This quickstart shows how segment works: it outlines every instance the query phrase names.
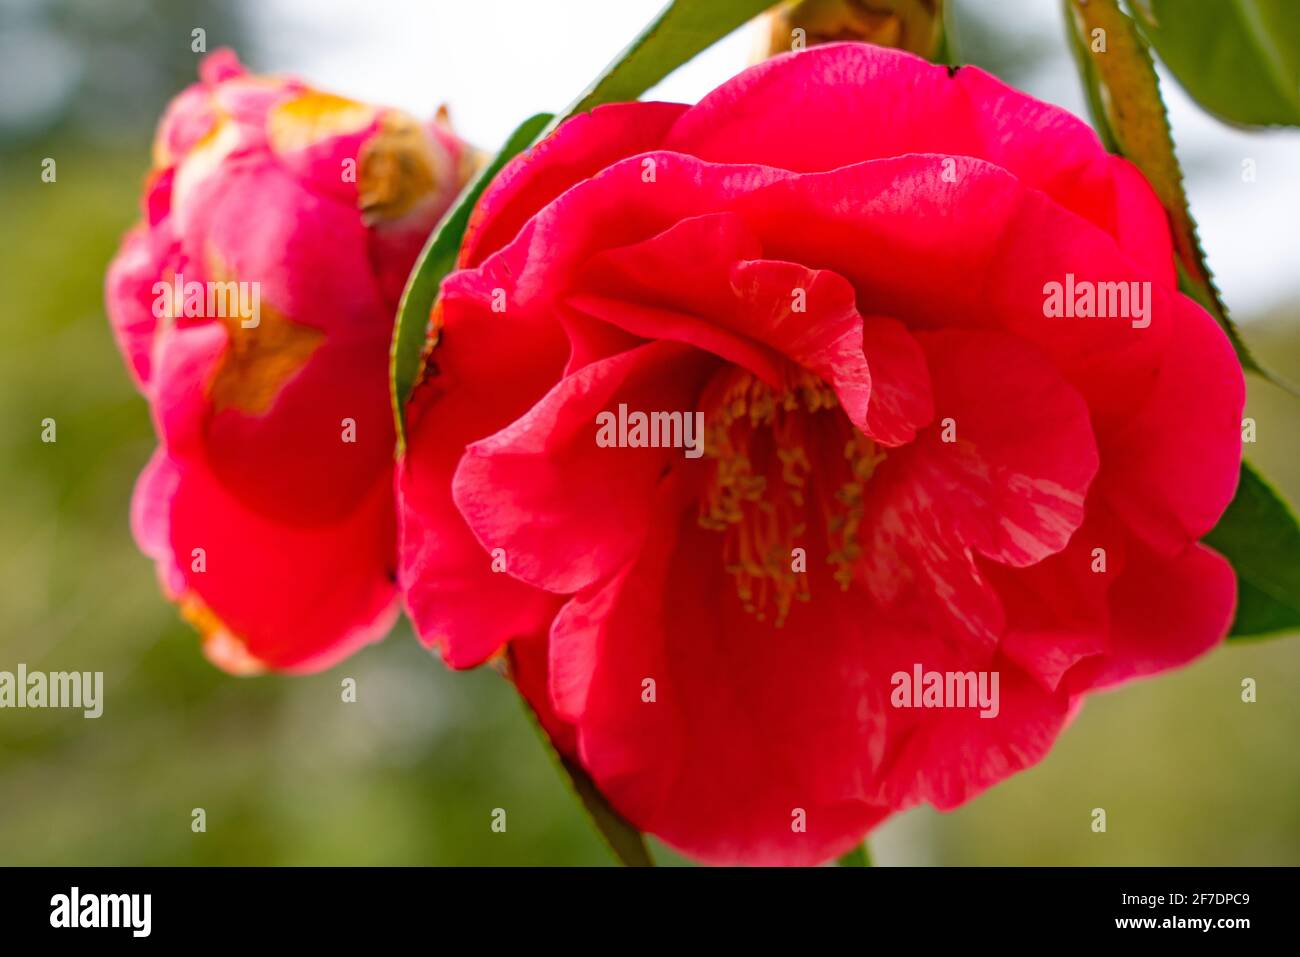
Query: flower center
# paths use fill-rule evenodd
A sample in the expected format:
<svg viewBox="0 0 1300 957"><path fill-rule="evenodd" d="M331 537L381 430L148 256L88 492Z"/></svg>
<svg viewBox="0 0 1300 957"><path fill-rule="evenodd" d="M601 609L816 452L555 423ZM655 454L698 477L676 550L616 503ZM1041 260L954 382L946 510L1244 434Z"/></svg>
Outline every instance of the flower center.
<svg viewBox="0 0 1300 957"><path fill-rule="evenodd" d="M734 368L712 381L705 395L705 453L710 469L699 512L700 526L724 533L724 565L734 578L743 607L763 622L770 613L778 627L784 623L795 600L809 600L808 555L823 555L841 589L847 589L861 553L858 534L864 512L865 486L884 454L847 419L829 385L805 371L790 387L778 393L749 373ZM810 534L810 522L816 522L815 534Z"/></svg>

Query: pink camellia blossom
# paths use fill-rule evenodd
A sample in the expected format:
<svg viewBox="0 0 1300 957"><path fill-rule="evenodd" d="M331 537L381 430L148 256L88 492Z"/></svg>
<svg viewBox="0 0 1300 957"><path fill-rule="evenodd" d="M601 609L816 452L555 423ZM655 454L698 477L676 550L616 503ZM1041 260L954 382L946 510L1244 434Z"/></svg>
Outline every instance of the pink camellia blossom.
<svg viewBox="0 0 1300 957"><path fill-rule="evenodd" d="M470 153L441 123L422 125L404 114L319 92L294 79L249 76L228 50L205 58L198 83L176 97L160 123L143 204L144 221L127 236L107 275L108 315L130 371L151 408L161 444L136 485L131 522L140 547L156 561L164 589L203 634L208 655L232 672L318 669L385 633L397 614L392 479L393 431L386 369L393 317L404 280L426 236L467 176Z"/></svg>
<svg viewBox="0 0 1300 957"><path fill-rule="evenodd" d="M613 104L575 118L507 168L481 201L439 308L440 338L409 410L410 445L399 471L400 577L417 630L455 666L472 666L508 647L516 681L554 739L633 825L708 863L808 864L845 852L888 814L923 802L948 810L1042 758L1087 693L1184 664L1221 641L1234 614L1235 578L1225 559L1198 543L1233 497L1241 456L1242 373L1227 339L1208 313L1177 291L1167 219L1146 181L1077 119L971 68L952 70L870 45L834 44L776 58L739 75L692 107L658 103Z"/></svg>

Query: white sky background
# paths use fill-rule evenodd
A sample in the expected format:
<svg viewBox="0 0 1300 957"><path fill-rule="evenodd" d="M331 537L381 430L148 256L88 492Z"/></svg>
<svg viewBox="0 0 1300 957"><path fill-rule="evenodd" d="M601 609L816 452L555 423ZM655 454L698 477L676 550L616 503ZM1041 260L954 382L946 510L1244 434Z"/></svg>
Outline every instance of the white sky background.
<svg viewBox="0 0 1300 957"><path fill-rule="evenodd" d="M330 90L428 115L445 101L457 132L480 147L496 148L521 119L540 111L556 112L568 104L662 7L662 0L244 0L255 47L240 52L256 70L295 73ZM1300 297L1300 131L1240 132L1203 113L1166 74L1163 87L1191 201L1211 267L1230 308L1239 319L1250 319ZM1065 47L1059 4L1051 0L948 0L1010 23L1008 44L1039 44L1050 49L1042 69L1019 84L1029 92L1086 116L1074 65ZM647 98L692 102L748 65L760 34L750 24L685 66L649 93ZM1255 159L1257 181L1242 183L1242 159Z"/></svg>

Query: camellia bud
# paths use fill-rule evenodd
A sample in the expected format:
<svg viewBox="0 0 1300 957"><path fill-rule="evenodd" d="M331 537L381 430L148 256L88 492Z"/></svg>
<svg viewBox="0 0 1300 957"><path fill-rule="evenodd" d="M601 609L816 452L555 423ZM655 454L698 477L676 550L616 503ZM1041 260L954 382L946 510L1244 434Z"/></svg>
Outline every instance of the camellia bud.
<svg viewBox="0 0 1300 957"><path fill-rule="evenodd" d="M219 665L235 672L323 667L386 632L397 613L392 479L394 434L386 374L393 318L408 273L427 235L473 171L476 155L451 132L443 113L432 123L313 89L297 79L249 75L229 51L217 51L202 63L199 82L176 97L160 123L144 199L144 221L129 233L108 272L106 295L109 318L132 375L151 408L161 443L135 489L132 525L141 548L156 561L164 589L205 637L205 650Z"/></svg>
<svg viewBox="0 0 1300 957"><path fill-rule="evenodd" d="M760 59L818 44L841 41L859 41L908 51L932 60L939 54L943 35L942 0L792 0L776 7L767 15L769 27Z"/></svg>

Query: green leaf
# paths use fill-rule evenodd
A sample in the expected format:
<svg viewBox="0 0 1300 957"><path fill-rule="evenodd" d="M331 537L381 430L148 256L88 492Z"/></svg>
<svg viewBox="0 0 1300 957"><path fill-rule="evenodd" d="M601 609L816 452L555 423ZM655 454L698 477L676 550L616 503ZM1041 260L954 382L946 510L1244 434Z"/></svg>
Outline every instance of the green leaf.
<svg viewBox="0 0 1300 957"><path fill-rule="evenodd" d="M1145 176L1166 211L1170 224L1181 289L1206 307L1225 330L1244 368L1276 381L1255 361L1231 320L1212 279L1188 205L1172 137L1150 53L1134 21L1120 10L1117 0L1064 0L1072 48L1079 63L1093 120L1107 148L1133 162Z"/></svg>
<svg viewBox="0 0 1300 957"><path fill-rule="evenodd" d="M838 858L836 864L840 867L871 867L872 863L868 847L865 841Z"/></svg>
<svg viewBox="0 0 1300 957"><path fill-rule="evenodd" d="M634 100L677 68L772 5L774 0L673 0L605 70L553 125L577 113L587 111L603 103Z"/></svg>
<svg viewBox="0 0 1300 957"><path fill-rule="evenodd" d="M1222 324L1244 367L1295 391L1261 368L1246 349L1215 288L1188 207L1181 174L1150 53L1134 21L1121 11L1116 0L1064 0L1072 47L1079 63L1095 124L1108 148L1132 161L1144 174L1169 215L1180 288L1207 309ZM1269 485L1244 463L1237 495L1206 541L1228 558L1239 578L1239 603L1231 637L1248 637L1300 627L1300 532L1289 508Z"/></svg>
<svg viewBox="0 0 1300 957"><path fill-rule="evenodd" d="M584 806L590 818L609 848L625 867L653 867L654 863L642 834L618 814L600 792L588 774L575 762L561 754L555 749L527 699L520 695L520 700L549 753L558 767L563 771L569 784Z"/></svg>
<svg viewBox="0 0 1300 957"><path fill-rule="evenodd" d="M1131 0L1130 4L1143 33L1181 85L1203 108L1227 122L1251 126L1300 125L1300 4L1293 0L1220 0L1216 2L1189 2L1185 0Z"/></svg>
<svg viewBox="0 0 1300 957"><path fill-rule="evenodd" d="M635 867L653 867L654 863L642 834L638 831L615 811L583 769L573 761L557 754L557 759L596 827L612 851L624 866Z"/></svg>
<svg viewBox="0 0 1300 957"><path fill-rule="evenodd" d="M420 373L429 330L430 315L442 280L454 267L464 233L474 206L493 178L510 159L529 145L552 118L550 114L538 114L525 121L515 130L497 155L465 188L444 216L426 243L408 280L399 305L391 349L390 384L400 452L404 445L404 409Z"/></svg>
<svg viewBox="0 0 1300 957"><path fill-rule="evenodd" d="M1300 530L1295 515L1276 491L1244 461L1237 494L1218 524L1204 540L1228 559L1237 572L1239 588L1237 615L1229 637L1236 639L1258 637L1271 633L1300 629Z"/></svg>

